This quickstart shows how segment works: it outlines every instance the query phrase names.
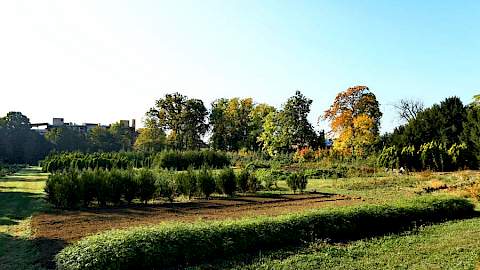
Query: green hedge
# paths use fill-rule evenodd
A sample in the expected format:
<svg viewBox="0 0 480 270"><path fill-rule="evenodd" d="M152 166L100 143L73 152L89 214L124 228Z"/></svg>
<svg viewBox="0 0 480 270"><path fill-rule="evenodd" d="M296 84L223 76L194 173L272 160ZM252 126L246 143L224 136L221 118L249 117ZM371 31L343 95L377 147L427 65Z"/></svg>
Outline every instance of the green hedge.
<svg viewBox="0 0 480 270"><path fill-rule="evenodd" d="M119 205L123 203L130 203L136 199L146 204L153 199L165 199L171 202L177 197L182 195L190 199L195 196L202 196L207 198L216 190L221 193L231 196L237 191L237 183L239 179L245 182L243 187L239 187L241 192L254 191L259 187L256 178L243 170L238 177L231 168L224 168L215 175L211 169L204 167L198 171L189 170L185 172L147 169L128 169L124 170L116 169L107 170L103 169L83 170L72 169L67 171L55 172L49 175L45 187L46 199L55 206L61 208L75 208L79 206L88 207L93 204L104 207L108 204L113 205Z"/></svg>
<svg viewBox="0 0 480 270"><path fill-rule="evenodd" d="M225 153L209 150L205 150L203 151L185 151L181 152L175 151L166 151L158 153L155 157L154 162L154 166L159 168L179 170L186 170L190 167L195 168L200 168L203 166L207 166L211 168L222 168L230 165L230 160Z"/></svg>
<svg viewBox="0 0 480 270"><path fill-rule="evenodd" d="M56 257L58 269L161 269L167 267L175 267L203 262L217 258L226 258L236 254L268 248L275 248L323 238L338 239L352 239L409 228L416 224L468 217L474 213L474 205L465 199L446 197L426 197L407 202L400 202L388 205L368 205L322 210L301 214L297 214L275 217L266 217L236 221L221 221L205 223L187 224L182 223L158 225L154 227L138 228L127 230L116 230L85 238L61 251Z"/></svg>
<svg viewBox="0 0 480 270"><path fill-rule="evenodd" d="M139 168L150 168L154 167L159 168L179 170L185 170L190 167L199 168L205 165L212 168L222 168L230 165L230 158L223 152L209 150L195 151L165 151L157 153L131 152L93 153L68 152L66 153L53 153L46 157L41 163L43 171L48 172L54 172L75 169L83 170L86 169L116 169Z"/></svg>

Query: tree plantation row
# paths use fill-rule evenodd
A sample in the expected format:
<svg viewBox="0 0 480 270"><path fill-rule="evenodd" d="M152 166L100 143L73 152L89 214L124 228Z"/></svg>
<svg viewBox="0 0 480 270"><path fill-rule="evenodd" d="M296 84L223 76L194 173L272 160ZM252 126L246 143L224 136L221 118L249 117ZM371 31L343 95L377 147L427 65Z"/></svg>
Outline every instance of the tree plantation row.
<svg viewBox="0 0 480 270"><path fill-rule="evenodd" d="M74 208L79 206L88 207L94 203L104 208L107 204L118 205L123 202L129 204L134 200L146 203L153 199L163 199L172 202L177 196L183 196L190 199L194 196L208 198L215 192L221 194L232 196L237 192L255 192L259 189L265 189L268 183L260 182L255 174L245 170L235 173L233 169L227 168L215 171L204 167L196 171L191 169L181 172L162 170L140 169L129 169L123 170L119 169L107 170L102 169L88 170L71 170L63 172L57 172L50 175L46 183L45 191L47 195L47 200L55 206L63 208ZM305 190L308 182L306 176L302 173L291 173L287 179L287 185L295 192Z"/></svg>
<svg viewBox="0 0 480 270"><path fill-rule="evenodd" d="M328 136L332 143L326 144L326 133L316 131L308 120L313 101L298 91L279 108L256 102L251 98L221 98L214 101L208 111L202 100L190 98L179 93L168 94L156 101L154 106L146 114L145 127L134 132L118 123L108 128L96 127L85 134L66 127L54 127L43 136L31 130L28 118L17 112L12 112L0 120L0 156L5 163L27 163L34 164L52 151L104 152L133 151L139 153L153 153L169 150L177 152L207 148L231 152L241 152L251 156L260 153L271 159L284 155L296 157L295 162L323 158L334 160L357 159L381 155L380 164L389 167L405 166L410 169L453 170L463 168L477 168L480 152L480 108L478 100L465 106L457 96L448 98L426 109L420 101L402 100L395 107L404 122L391 133L381 135L379 131L382 114L376 95L366 86L355 86L339 93L329 108L317 119L327 121L331 124ZM420 162L421 166L402 161L411 156ZM150 164L154 160L142 159ZM194 162L187 162L186 168Z"/></svg>
<svg viewBox="0 0 480 270"><path fill-rule="evenodd" d="M230 158L223 152L207 150L201 151L195 151L191 150L182 152L172 151L164 151L156 153L150 152L120 152L98 153L85 153L75 152L55 154L48 155L41 163L43 171L47 172L64 171L62 170L77 169L81 170L88 169L116 169L139 168L158 168L180 170L185 170L189 168L199 168L203 166L207 166L211 168L221 168L230 165Z"/></svg>

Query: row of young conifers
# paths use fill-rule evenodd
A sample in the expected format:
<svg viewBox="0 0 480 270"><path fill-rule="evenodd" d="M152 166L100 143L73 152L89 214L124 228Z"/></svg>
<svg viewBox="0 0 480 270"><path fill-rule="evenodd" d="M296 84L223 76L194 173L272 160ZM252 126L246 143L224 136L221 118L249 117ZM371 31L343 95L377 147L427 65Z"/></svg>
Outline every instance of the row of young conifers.
<svg viewBox="0 0 480 270"><path fill-rule="evenodd" d="M51 154L40 162L43 170L49 173L71 169L77 169L81 170L88 169L108 169L147 168L158 168L178 170L185 170L190 167L199 168L205 165L212 168L221 168L230 165L230 159L225 152L215 151L210 150L196 151L164 151L156 153L134 152L107 152L83 153L77 152L55 153Z"/></svg>
<svg viewBox="0 0 480 270"><path fill-rule="evenodd" d="M227 168L216 170L210 169L205 166L198 170L189 169L185 171L159 170L143 168L139 169L90 169L84 170L72 169L51 174L47 180L45 189L48 201L57 207L64 208L74 208L79 206L88 207L94 204L104 207L108 204L117 205L124 203L130 204L134 200L146 203L153 199L160 199L172 202L177 196L183 196L187 198L198 197L210 197L212 193L217 193L232 196L237 192L255 192L262 187L255 174L245 169L235 173L233 169ZM307 177L301 173L291 173L287 179L287 184L294 192L298 190L303 191L307 184Z"/></svg>

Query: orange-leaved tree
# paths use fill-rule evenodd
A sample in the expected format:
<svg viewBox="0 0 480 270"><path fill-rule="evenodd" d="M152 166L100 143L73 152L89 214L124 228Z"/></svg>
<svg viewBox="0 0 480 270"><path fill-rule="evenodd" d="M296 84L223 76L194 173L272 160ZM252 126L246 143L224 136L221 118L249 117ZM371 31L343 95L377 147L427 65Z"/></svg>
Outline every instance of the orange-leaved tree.
<svg viewBox="0 0 480 270"><path fill-rule="evenodd" d="M337 95L333 103L329 109L325 111L323 119L330 121L331 133L335 136L334 149L346 155L363 155L368 148L373 144L379 133L380 121L382 114L380 110L378 102L375 95L371 92L367 86L357 86L351 87Z"/></svg>

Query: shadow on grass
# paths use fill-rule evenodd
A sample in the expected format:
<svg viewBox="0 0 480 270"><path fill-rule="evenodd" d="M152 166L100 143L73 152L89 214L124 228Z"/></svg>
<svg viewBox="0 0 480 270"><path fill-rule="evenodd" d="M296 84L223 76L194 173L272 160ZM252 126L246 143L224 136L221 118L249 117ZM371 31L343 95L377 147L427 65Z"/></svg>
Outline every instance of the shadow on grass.
<svg viewBox="0 0 480 270"><path fill-rule="evenodd" d="M277 248L273 247L260 249L255 251L240 253L234 256L196 263L189 266L179 266L174 269L195 270L234 269L242 269L252 264L260 262L264 259L273 260L282 260L290 256L299 254L298 252L308 247L313 243L319 243L325 247L332 246L344 246L360 240L371 240L380 237L391 235L402 235L406 233L411 234L417 234L421 231L420 228L426 226L437 225L445 222L466 220L480 218L480 211L476 211L470 215L463 218L446 219L446 220L434 222L421 222L413 224L409 226L396 229L390 231L378 232L371 232L357 237L326 239L317 239L297 244L288 245ZM252 269L250 266L248 269Z"/></svg>
<svg viewBox="0 0 480 270"><path fill-rule="evenodd" d="M33 214L37 212L45 211L47 207L42 194L31 193L25 192L0 192L0 224L5 225L13 225L18 224L18 222L29 217Z"/></svg>
<svg viewBox="0 0 480 270"><path fill-rule="evenodd" d="M32 269L55 269L54 256L67 244L63 241L54 239L48 239L40 238L30 239L21 237L17 237L4 233L0 233L0 269L4 270L23 269L27 270Z"/></svg>

